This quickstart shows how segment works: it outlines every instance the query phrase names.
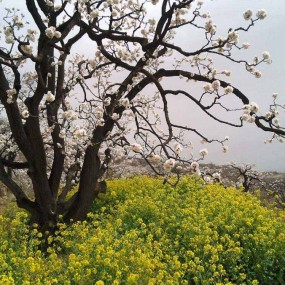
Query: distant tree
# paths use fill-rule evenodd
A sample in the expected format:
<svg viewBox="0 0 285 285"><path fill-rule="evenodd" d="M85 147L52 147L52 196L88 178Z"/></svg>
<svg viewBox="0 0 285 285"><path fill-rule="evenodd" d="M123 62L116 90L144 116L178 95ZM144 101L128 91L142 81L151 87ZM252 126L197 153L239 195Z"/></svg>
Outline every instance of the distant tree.
<svg viewBox="0 0 285 285"><path fill-rule="evenodd" d="M262 75L256 66L271 61L268 51L250 62L237 57L238 51L249 48L249 43L239 43L239 34L247 32L260 20L266 19L266 11L260 10L254 15L250 9L244 13L245 24L231 29L225 35L217 35L216 26L209 13L203 11L202 1L184 0L130 0L126 1L110 0L70 0L66 1L42 0L26 0L26 10L7 9L3 20L0 50L0 100L10 126L10 133L7 137L14 141L21 155L1 156L0 165L0 179L14 193L18 205L31 213L32 221L38 223L42 230L52 230L56 225L60 214L65 222L83 220L98 193L106 190L104 176L111 159L130 154L141 154L157 175L167 175L178 163L189 164L193 172L199 173L199 163L208 153L207 149L201 149L199 159L181 157L181 150L192 146L183 140L183 134L188 131L197 134L205 143L217 142L227 152L226 139L212 139L189 125L180 125L174 122L169 103L169 96L182 96L189 100L189 113L194 105L217 122L239 128L246 122L252 123L265 131L273 134L272 139L284 140L285 132L278 121L278 109L285 108L277 103L275 93L273 103L266 114L260 114L258 105L250 100L241 90L227 82L226 77L232 74L227 70L217 70L213 65L212 56L224 58L230 62L244 65L245 71L258 78ZM187 49L179 45L175 32L187 28L200 30L205 42L197 49L191 47L191 37ZM31 182L35 199L31 200L7 172L5 167L26 169L28 178ZM236 111L238 115L236 124L212 111L217 108L226 111ZM71 197L67 195L74 184L78 184L78 189ZM234 109L228 106L225 99L230 97L235 104ZM155 8L158 14L155 20L148 12ZM188 91L195 84L201 92ZM92 56L83 55L86 50L93 51ZM31 18L31 23L26 22L27 17ZM21 161L15 157L25 157Z"/></svg>
<svg viewBox="0 0 285 285"><path fill-rule="evenodd" d="M267 185L267 193L268 195L277 206L284 209L285 207L285 177L281 178L278 178L273 181Z"/></svg>
<svg viewBox="0 0 285 285"><path fill-rule="evenodd" d="M259 181L260 184L264 183L261 177L261 173L255 170L253 166L249 164L245 164L241 165L233 163L229 165L229 167L235 170L237 174L235 178L236 187L237 186L242 186L244 192L250 192L254 191L254 187L256 186Z"/></svg>

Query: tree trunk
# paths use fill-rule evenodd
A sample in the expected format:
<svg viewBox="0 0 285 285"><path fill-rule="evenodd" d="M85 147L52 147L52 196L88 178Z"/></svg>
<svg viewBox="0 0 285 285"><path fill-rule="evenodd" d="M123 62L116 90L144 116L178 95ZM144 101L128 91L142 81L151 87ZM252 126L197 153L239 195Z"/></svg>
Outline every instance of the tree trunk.
<svg viewBox="0 0 285 285"><path fill-rule="evenodd" d="M82 220L85 218L94 200L98 195L101 192L105 191L104 182L99 182L98 180L100 177L100 166L101 162L98 153L99 147L97 146L89 145L86 150L85 157L81 173L79 187L78 191L73 198L70 199L74 201L73 202L68 212L65 216L65 221L68 222L72 221L74 222Z"/></svg>

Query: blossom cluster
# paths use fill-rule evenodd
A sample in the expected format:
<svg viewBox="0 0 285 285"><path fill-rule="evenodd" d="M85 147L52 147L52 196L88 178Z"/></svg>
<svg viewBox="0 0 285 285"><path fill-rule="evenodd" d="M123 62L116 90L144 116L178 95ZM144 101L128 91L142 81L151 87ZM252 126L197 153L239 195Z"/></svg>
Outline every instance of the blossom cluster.
<svg viewBox="0 0 285 285"><path fill-rule="evenodd" d="M51 26L49 27L45 30L45 32L46 36L50 39L57 38L55 39L60 39L61 37L61 33L55 29L57 28L55 27Z"/></svg>
<svg viewBox="0 0 285 285"><path fill-rule="evenodd" d="M243 106L243 113L241 117L242 120L250 123L254 123L255 121L256 113L258 113L259 109L258 103L252 102L251 103Z"/></svg>
<svg viewBox="0 0 285 285"><path fill-rule="evenodd" d="M16 89L12 88L13 89L9 89L6 91L7 95L7 103L10 104L14 102L15 94L16 96L17 92Z"/></svg>
<svg viewBox="0 0 285 285"><path fill-rule="evenodd" d="M215 80L211 83L206 83L203 87L204 92L208 92L219 91L221 85L219 80ZM234 89L231 85L229 85L224 88L224 94L228 94L233 93ZM224 71L223 74L227 74L228 72L229 71Z"/></svg>

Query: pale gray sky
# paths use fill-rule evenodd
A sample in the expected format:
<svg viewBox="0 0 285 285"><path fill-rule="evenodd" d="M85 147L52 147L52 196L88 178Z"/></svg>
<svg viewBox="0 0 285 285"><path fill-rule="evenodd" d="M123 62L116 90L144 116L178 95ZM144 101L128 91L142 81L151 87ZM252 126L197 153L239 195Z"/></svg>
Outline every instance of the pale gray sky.
<svg viewBox="0 0 285 285"><path fill-rule="evenodd" d="M266 50L270 52L272 59L272 65L265 64L257 68L262 71L262 78L258 79L244 71L244 67L232 63L221 60L217 60L216 68L232 70L233 74L229 80L234 85L249 97L250 101L257 102L262 110L266 111L268 106L272 101L272 93L276 92L279 93L279 102L285 104L285 54L284 50L285 46L285 26L284 21L285 1L279 0L270 1L266 0L205 0L203 9L210 12L214 21L217 25L217 34L221 35L226 33L230 27L234 28L241 25L245 26L246 22L243 18L242 13L249 8L253 10L254 14L258 10L263 8L267 11L268 16L265 20L257 22L255 26L247 33L240 35L241 42L248 42L252 45L247 51L241 53L247 59L251 59L256 55L261 56L262 52ZM232 161L243 163L248 163L255 164L258 169L263 170L273 170L285 172L285 145L275 141L271 144L265 144L262 142L271 136L253 125L245 124L244 128L239 129L216 124L204 117L201 118L201 114L191 110L192 116L189 113L189 108L185 102L181 99L178 110L175 114L175 119L182 122L187 118L195 125L209 134L213 136L218 135L221 139L226 135L230 135L230 140L228 144L230 148L227 154L222 153L221 149L215 145L208 145L197 143L194 146L197 152L200 148L208 147L210 153L206 158L205 162L224 163ZM188 31L184 30L179 39L185 47L194 45L203 39L203 34L198 33L193 29ZM283 111L281 123L285 126L285 115ZM194 136L189 135L190 139Z"/></svg>

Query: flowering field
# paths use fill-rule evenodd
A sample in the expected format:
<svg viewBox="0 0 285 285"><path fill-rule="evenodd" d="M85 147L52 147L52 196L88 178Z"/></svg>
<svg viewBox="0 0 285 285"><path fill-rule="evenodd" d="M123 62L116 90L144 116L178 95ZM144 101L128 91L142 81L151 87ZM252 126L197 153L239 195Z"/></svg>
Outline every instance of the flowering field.
<svg viewBox="0 0 285 285"><path fill-rule="evenodd" d="M106 284L237 284L285 284L285 235L284 212L267 209L261 206L257 198L242 193L233 188L225 189L218 185L203 186L200 181L193 177L186 177L175 189L163 184L158 180L146 177L114 180L108 183L108 193L96 201L87 221L75 224L70 228L60 225L60 234L48 240L47 254L40 250L43 239L42 234L35 229L30 233L25 225L28 218L24 212L18 212L13 217L11 210L0 218L0 284L80 284L84 285L93 284L101 285Z"/></svg>

